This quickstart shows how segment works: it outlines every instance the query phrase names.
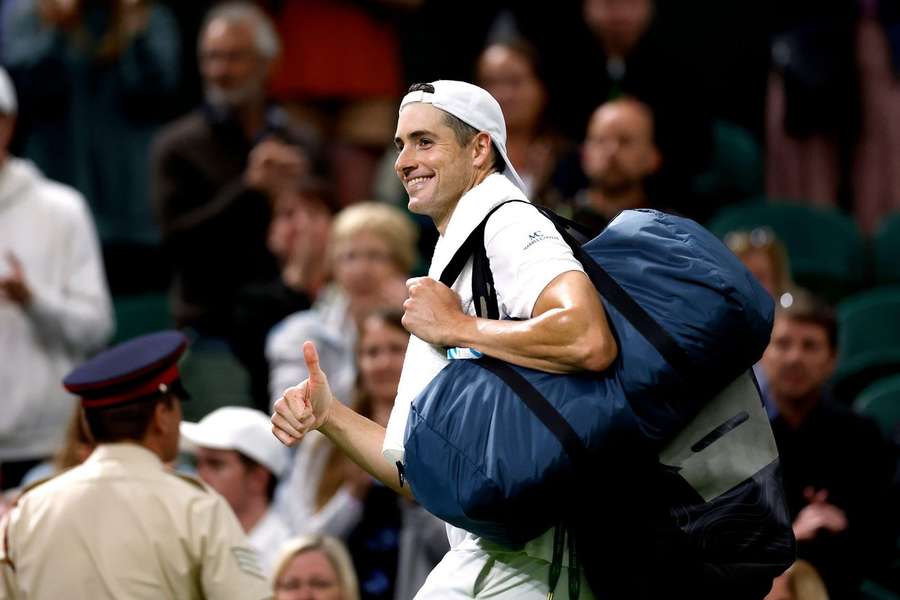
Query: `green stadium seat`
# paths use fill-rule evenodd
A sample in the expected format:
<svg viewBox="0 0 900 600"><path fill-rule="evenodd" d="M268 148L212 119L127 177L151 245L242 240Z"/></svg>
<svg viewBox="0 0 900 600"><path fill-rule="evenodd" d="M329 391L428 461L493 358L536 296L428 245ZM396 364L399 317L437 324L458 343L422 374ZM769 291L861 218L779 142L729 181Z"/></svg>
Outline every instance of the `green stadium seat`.
<svg viewBox="0 0 900 600"><path fill-rule="evenodd" d="M866 387L857 397L853 404L854 411L870 417L878 424L887 439L900 443L900 375L894 375L879 380Z"/></svg>
<svg viewBox="0 0 900 600"><path fill-rule="evenodd" d="M116 330L111 345L119 343L144 334L172 328L174 326L168 306L167 296L162 293L149 293L145 294L113 296L113 304L116 321Z"/></svg>
<svg viewBox="0 0 900 600"><path fill-rule="evenodd" d="M900 213L894 213L886 218L880 225L873 236L873 255L875 280L877 284L900 284Z"/></svg>
<svg viewBox="0 0 900 600"><path fill-rule="evenodd" d="M866 387L877 380L895 374L900 374L900 286L874 289L848 298L839 304L837 313L839 330L839 361L834 378L835 390L838 397L851 401Z"/></svg>
<svg viewBox="0 0 900 600"><path fill-rule="evenodd" d="M713 125L713 148L708 167L693 179L693 194L705 198L716 198L730 203L739 202L761 194L763 190L763 158L761 149L751 134L744 129L728 121L718 120Z"/></svg>
<svg viewBox="0 0 900 600"><path fill-rule="evenodd" d="M836 302L862 288L867 279L865 242L854 221L837 210L784 201L757 202L725 207L708 223L708 228L722 239L731 231L752 229L765 226L771 228L785 245L790 261L792 277L796 283L832 302Z"/></svg>

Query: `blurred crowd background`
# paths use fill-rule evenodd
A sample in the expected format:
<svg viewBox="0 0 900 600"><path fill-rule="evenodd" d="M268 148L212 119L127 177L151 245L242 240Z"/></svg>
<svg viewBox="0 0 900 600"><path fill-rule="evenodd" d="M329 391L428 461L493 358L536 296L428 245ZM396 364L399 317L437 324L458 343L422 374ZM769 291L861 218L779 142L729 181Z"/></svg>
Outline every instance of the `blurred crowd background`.
<svg viewBox="0 0 900 600"><path fill-rule="evenodd" d="M815 327L813 333L784 331L785 341L756 366L786 467L786 486L803 559L782 587L799 598L791 580L822 576L832 597L897 598L900 593L897 448L900 430L900 2L896 0L678 0L564 0L554 3L489 0L264 0L244 3L162 0L1 0L0 62L11 78L0 86L0 384L6 392L0 422L0 484L6 489L83 459L91 446L59 381L71 367L109 344L170 326L186 331L193 343L181 371L194 400L185 405L185 420L196 422L224 407L269 412L271 402L306 376L300 344L315 340L337 398L386 423L408 338L398 320L408 276L425 274L437 232L429 220L410 213L393 167L397 105L410 83L460 78L483 86L499 100L506 118L509 157L530 188L530 197L598 233L623 208L657 208L695 219L722 238L771 292L783 318ZM410 598L446 545L441 524L380 486L316 438L280 464L240 463L268 467L261 494L280 520L260 549L266 555L294 534L330 534L346 542L350 559L317 538L290 541L283 568L310 547L319 548L340 571L351 560L363 598ZM200 476L224 466L186 443ZM237 480L232 506L240 518L244 496L260 486ZM825 425L808 417L819 402L839 411ZM250 534L261 515L256 503L243 522ZM825 507L808 526L806 506Z"/></svg>

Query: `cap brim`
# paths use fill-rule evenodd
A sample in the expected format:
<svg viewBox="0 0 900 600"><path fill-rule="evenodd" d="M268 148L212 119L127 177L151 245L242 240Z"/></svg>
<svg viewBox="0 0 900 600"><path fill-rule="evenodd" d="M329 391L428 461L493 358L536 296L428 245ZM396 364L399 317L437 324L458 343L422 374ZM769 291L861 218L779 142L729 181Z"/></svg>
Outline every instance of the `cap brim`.
<svg viewBox="0 0 900 600"><path fill-rule="evenodd" d="M181 437L195 447L202 447L220 450L229 450L233 449L232 444L225 441L216 432L198 423L190 422L182 422L180 425L180 431Z"/></svg>

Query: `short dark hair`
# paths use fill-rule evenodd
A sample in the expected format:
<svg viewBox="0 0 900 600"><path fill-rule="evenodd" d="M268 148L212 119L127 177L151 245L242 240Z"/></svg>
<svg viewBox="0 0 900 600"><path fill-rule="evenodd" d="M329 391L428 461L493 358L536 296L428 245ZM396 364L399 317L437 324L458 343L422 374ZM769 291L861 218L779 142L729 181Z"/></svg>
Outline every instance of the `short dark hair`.
<svg viewBox="0 0 900 600"><path fill-rule="evenodd" d="M838 328L835 310L825 301L806 290L801 288L794 288L782 295L777 303L776 314L794 321L816 325L820 327L825 331L828 342L832 350L836 350L838 342Z"/></svg>
<svg viewBox="0 0 900 600"><path fill-rule="evenodd" d="M264 465L246 455L239 451L235 451L245 468L250 469L258 467L266 471L269 477L268 478L267 488L266 492L268 501L271 504L274 499L274 496L278 480L277 476L273 473Z"/></svg>
<svg viewBox="0 0 900 600"><path fill-rule="evenodd" d="M91 436L96 444L111 443L128 440L133 441L138 441L142 440L148 429L158 404L162 402L171 409L176 395L172 393L156 394L121 405L111 407L84 409L84 415Z"/></svg>
<svg viewBox="0 0 900 600"><path fill-rule="evenodd" d="M467 146L480 131L455 116L446 111L439 109L443 114L444 122L454 133L456 139L460 146ZM506 164L493 140L491 141L492 155L492 168L499 173L503 173L506 168ZM409 87L408 92L423 91L427 93L434 93L434 86L429 83L415 83Z"/></svg>

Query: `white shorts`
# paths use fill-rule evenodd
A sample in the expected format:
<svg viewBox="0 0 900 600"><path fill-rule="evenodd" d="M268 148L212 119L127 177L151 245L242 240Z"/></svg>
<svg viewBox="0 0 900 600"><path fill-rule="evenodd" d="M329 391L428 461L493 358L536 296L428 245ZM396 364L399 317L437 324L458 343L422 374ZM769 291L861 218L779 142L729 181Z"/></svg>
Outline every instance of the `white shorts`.
<svg viewBox="0 0 900 600"><path fill-rule="evenodd" d="M550 563L527 555L523 552L488 552L472 549L451 549L429 575L422 587L416 595L415 600L475 599L514 600L546 600L549 590L548 582ZM568 600L568 569L564 568L554 594L555 600ZM579 600L594 600L587 583L582 573Z"/></svg>

